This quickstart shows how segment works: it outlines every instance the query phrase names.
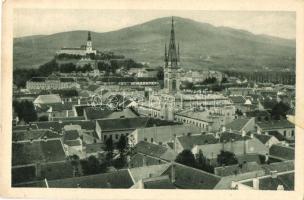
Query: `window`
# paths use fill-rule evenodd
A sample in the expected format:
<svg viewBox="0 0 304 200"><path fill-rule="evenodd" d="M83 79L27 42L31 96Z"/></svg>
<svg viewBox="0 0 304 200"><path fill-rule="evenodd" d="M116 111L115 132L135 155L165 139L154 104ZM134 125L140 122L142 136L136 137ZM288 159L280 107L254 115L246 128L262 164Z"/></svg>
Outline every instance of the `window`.
<svg viewBox="0 0 304 200"><path fill-rule="evenodd" d="M283 131L285 132L283 132L285 137L286 137L286 130Z"/></svg>
<svg viewBox="0 0 304 200"><path fill-rule="evenodd" d="M107 136L107 135L104 135L104 139L106 142Z"/></svg>
<svg viewBox="0 0 304 200"><path fill-rule="evenodd" d="M144 141L147 141L147 138L144 138Z"/></svg>
<svg viewBox="0 0 304 200"><path fill-rule="evenodd" d="M293 138L294 136L294 130L292 130L291 135Z"/></svg>
<svg viewBox="0 0 304 200"><path fill-rule="evenodd" d="M151 138L151 142L152 144L154 140L152 139L154 138Z"/></svg>

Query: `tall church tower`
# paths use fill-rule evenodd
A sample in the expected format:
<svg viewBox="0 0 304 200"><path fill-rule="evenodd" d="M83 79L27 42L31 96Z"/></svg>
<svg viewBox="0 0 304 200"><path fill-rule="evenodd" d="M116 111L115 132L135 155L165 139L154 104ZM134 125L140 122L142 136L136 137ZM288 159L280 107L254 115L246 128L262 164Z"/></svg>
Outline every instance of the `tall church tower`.
<svg viewBox="0 0 304 200"><path fill-rule="evenodd" d="M170 39L169 46L167 52L167 47L165 44L165 57L164 62L165 60L164 73L164 88L170 93L176 93L180 88L180 81L179 60L179 44L177 48L176 46L175 39L174 25L174 21L172 16L172 21Z"/></svg>
<svg viewBox="0 0 304 200"><path fill-rule="evenodd" d="M87 53L91 53L93 49L92 47L91 34L89 30L88 35L88 37L86 47L86 51Z"/></svg>

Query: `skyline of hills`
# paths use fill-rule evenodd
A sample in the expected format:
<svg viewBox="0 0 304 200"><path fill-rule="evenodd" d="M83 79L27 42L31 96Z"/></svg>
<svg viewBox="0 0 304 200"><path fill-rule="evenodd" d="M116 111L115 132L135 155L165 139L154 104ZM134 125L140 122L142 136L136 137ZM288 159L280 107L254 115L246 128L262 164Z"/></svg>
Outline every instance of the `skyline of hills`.
<svg viewBox="0 0 304 200"><path fill-rule="evenodd" d="M291 71L295 70L295 40L286 39L264 35L256 35L247 31L225 27L216 27L212 25L174 16L176 40L180 45L181 63L181 67L188 69L240 70L244 71L259 70L278 70L287 69ZM139 62L146 62L152 67L163 66L164 45L169 42L171 23L171 17L166 17L149 21L145 23L113 31L101 33L92 32L92 40L94 48L103 51L110 51L134 59ZM79 31L74 31L58 33L50 35L43 35L29 36L18 38L14 38L14 69L19 68L35 68L51 59L54 55L56 51L63 47L77 47L86 43L87 35L87 30L81 30Z"/></svg>

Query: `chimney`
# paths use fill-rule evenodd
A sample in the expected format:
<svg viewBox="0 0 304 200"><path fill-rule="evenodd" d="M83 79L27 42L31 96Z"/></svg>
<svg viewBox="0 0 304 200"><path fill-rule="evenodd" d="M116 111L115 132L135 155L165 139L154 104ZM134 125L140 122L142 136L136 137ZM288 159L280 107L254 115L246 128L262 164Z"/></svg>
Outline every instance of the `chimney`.
<svg viewBox="0 0 304 200"><path fill-rule="evenodd" d="M242 133L242 137L245 137L246 136L246 132L247 131L243 130L240 132Z"/></svg>
<svg viewBox="0 0 304 200"><path fill-rule="evenodd" d="M269 135L268 130L267 132L266 130L265 135Z"/></svg>
<svg viewBox="0 0 304 200"><path fill-rule="evenodd" d="M265 155L265 163L268 163L269 159L269 154L267 152Z"/></svg>
<svg viewBox="0 0 304 200"><path fill-rule="evenodd" d="M277 171L275 169L274 171L270 171L270 174L272 179L276 179L277 177Z"/></svg>
<svg viewBox="0 0 304 200"><path fill-rule="evenodd" d="M255 190L259 190L259 179L257 178L253 178L252 182L253 180L253 189Z"/></svg>
<svg viewBox="0 0 304 200"><path fill-rule="evenodd" d="M64 104L64 103L63 99L61 103Z"/></svg>
<svg viewBox="0 0 304 200"><path fill-rule="evenodd" d="M78 98L78 105L80 105L81 101L80 103L80 98Z"/></svg>
<svg viewBox="0 0 304 200"><path fill-rule="evenodd" d="M69 114L67 113L69 113L67 109L66 112L66 117L69 117Z"/></svg>
<svg viewBox="0 0 304 200"><path fill-rule="evenodd" d="M254 137L254 134L252 132L250 135L251 139L255 138Z"/></svg>
<svg viewBox="0 0 304 200"><path fill-rule="evenodd" d="M146 155L143 155L143 166L145 167L147 163L146 162Z"/></svg>
<svg viewBox="0 0 304 200"><path fill-rule="evenodd" d="M261 134L261 131L258 127L257 132L259 134Z"/></svg>
<svg viewBox="0 0 304 200"><path fill-rule="evenodd" d="M175 181L175 166L173 162L171 162L171 182L174 183L175 183L176 179Z"/></svg>
<svg viewBox="0 0 304 200"><path fill-rule="evenodd" d="M283 191L284 190L284 186L280 184L279 186L278 184L277 190L279 190Z"/></svg>
<svg viewBox="0 0 304 200"><path fill-rule="evenodd" d="M222 126L222 132L225 132L226 131L226 127L224 126Z"/></svg>

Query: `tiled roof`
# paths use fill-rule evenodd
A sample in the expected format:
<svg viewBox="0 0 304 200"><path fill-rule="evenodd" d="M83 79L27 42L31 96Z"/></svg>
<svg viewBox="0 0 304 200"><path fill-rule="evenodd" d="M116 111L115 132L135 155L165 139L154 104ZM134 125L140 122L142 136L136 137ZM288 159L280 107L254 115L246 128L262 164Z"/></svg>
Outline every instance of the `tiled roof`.
<svg viewBox="0 0 304 200"><path fill-rule="evenodd" d="M64 131L64 139L65 141L70 140L75 140L79 138L79 132L76 130L66 130L68 131Z"/></svg>
<svg viewBox="0 0 304 200"><path fill-rule="evenodd" d="M174 171L175 177L175 182L173 183L177 188L184 189L213 189L218 183L221 179L221 177L215 175L207 172L190 167L176 163L174 163L162 174L165 175L169 175L170 179L171 178L171 174L172 166Z"/></svg>
<svg viewBox="0 0 304 200"><path fill-rule="evenodd" d="M48 181L48 184L50 188L76 188L80 187L81 188L130 188L134 183L132 179L128 170L124 169L122 170L121 170L109 173L99 174L87 176L78 177Z"/></svg>
<svg viewBox="0 0 304 200"><path fill-rule="evenodd" d="M201 135L201 134L199 135L190 135L177 137L178 141L180 142L184 149L191 149L196 145L213 144L217 143L219 141L211 134Z"/></svg>
<svg viewBox="0 0 304 200"><path fill-rule="evenodd" d="M294 148L290 147L287 147L282 145L276 144L278 145L272 145L269 150L269 154L272 156L279 157L277 158L282 158L288 160L294 160L295 155L295 151Z"/></svg>
<svg viewBox="0 0 304 200"><path fill-rule="evenodd" d="M296 126L287 120L285 119L282 120L275 120L259 122L256 122L256 126L257 125L265 131L268 130L278 129L289 128L293 128Z"/></svg>
<svg viewBox="0 0 304 200"><path fill-rule="evenodd" d="M227 176L234 175L238 174L245 173L249 172L262 170L261 166L258 163L254 162L247 162L249 163L242 164L232 165L221 167L216 167L214 170L215 174L221 176Z"/></svg>
<svg viewBox="0 0 304 200"><path fill-rule="evenodd" d="M13 131L12 138L12 139L14 142L21 141L26 141L42 139L58 138L62 138L60 137L62 136L57 133L49 130L45 130L37 129L38 130L20 131Z"/></svg>
<svg viewBox="0 0 304 200"><path fill-rule="evenodd" d="M111 119L107 119L97 120L97 122L101 128L102 130L107 131L115 130L130 129L142 128L146 127L161 126L165 126L170 125L179 124L179 123L168 121L157 119L145 117L137 117L135 118L127 118Z"/></svg>
<svg viewBox="0 0 304 200"><path fill-rule="evenodd" d="M129 169L135 182L137 182L140 180L151 177L155 177L159 176L168 168L170 164L168 163L160 163L162 164L157 163L153 165L148 165L140 167L132 168ZM136 154L139 155L141 154Z"/></svg>
<svg viewBox="0 0 304 200"><path fill-rule="evenodd" d="M294 160L288 160L290 161L277 162L269 164L262 165L263 170L264 169L267 174L270 174L271 171L275 171L280 172L290 171L294 170Z"/></svg>
<svg viewBox="0 0 304 200"><path fill-rule="evenodd" d="M144 179L143 181L144 189L176 189L176 187L172 184L171 180L170 180L168 175L164 175L166 176L153 177L153 178Z"/></svg>
<svg viewBox="0 0 304 200"><path fill-rule="evenodd" d="M66 159L66 158L60 139L55 139L57 140L37 141L31 142L17 143L13 143L12 146L12 165L24 165L43 161L50 162L61 161Z"/></svg>
<svg viewBox="0 0 304 200"><path fill-rule="evenodd" d="M250 120L252 119L250 118L239 118L232 121L232 122L226 125L225 126L227 130L231 130L230 129L234 131L241 131L241 130L249 121Z"/></svg>
<svg viewBox="0 0 304 200"><path fill-rule="evenodd" d="M244 136L243 136L240 134L232 132L226 132L228 131L220 133L220 137L219 141L222 142L229 142L233 140L236 141L238 141L250 139L250 137L246 135Z"/></svg>
<svg viewBox="0 0 304 200"><path fill-rule="evenodd" d="M163 161L159 158L157 158L149 156L144 155L140 153L137 153L131 157L130 163L130 167L132 168L136 168L152 166L163 164L166 162L164 161Z"/></svg>
<svg viewBox="0 0 304 200"><path fill-rule="evenodd" d="M255 111L250 111L246 112L246 116L249 117L270 117L270 113L266 110L253 110Z"/></svg>
<svg viewBox="0 0 304 200"><path fill-rule="evenodd" d="M285 138L282 134L277 131L269 131L268 134L274 136L275 137L280 141L284 141L285 139Z"/></svg>
<svg viewBox="0 0 304 200"><path fill-rule="evenodd" d="M67 140L69 141L65 141L64 144L71 147L72 146L81 146L81 142L78 140Z"/></svg>
<svg viewBox="0 0 304 200"><path fill-rule="evenodd" d="M272 136L263 134L254 134L255 139L256 138L264 144L265 144L270 140Z"/></svg>
<svg viewBox="0 0 304 200"><path fill-rule="evenodd" d="M243 96L229 96L229 97L234 104L244 104L246 100L245 99Z"/></svg>
<svg viewBox="0 0 304 200"><path fill-rule="evenodd" d="M172 151L170 150L164 146L160 145L158 145L150 143L144 141L140 141L134 148L134 151L140 153L154 157L159 158L163 158L168 151ZM173 155L171 156L175 156L177 155ZM175 158L176 157L172 158L175 159Z"/></svg>
<svg viewBox="0 0 304 200"><path fill-rule="evenodd" d="M294 172L292 172L290 173L282 174L277 176L277 178L274 178L270 176L262 178L259 179L259 189L262 190L277 190L278 186L281 185L284 187L284 190L294 190ZM243 184L247 185L251 187L252 187L253 183L253 181L251 180L243 183Z"/></svg>
<svg viewBox="0 0 304 200"><path fill-rule="evenodd" d="M14 126L12 127L12 131L24 131L29 130L38 129L37 125L33 124L29 124L31 125L20 125Z"/></svg>

